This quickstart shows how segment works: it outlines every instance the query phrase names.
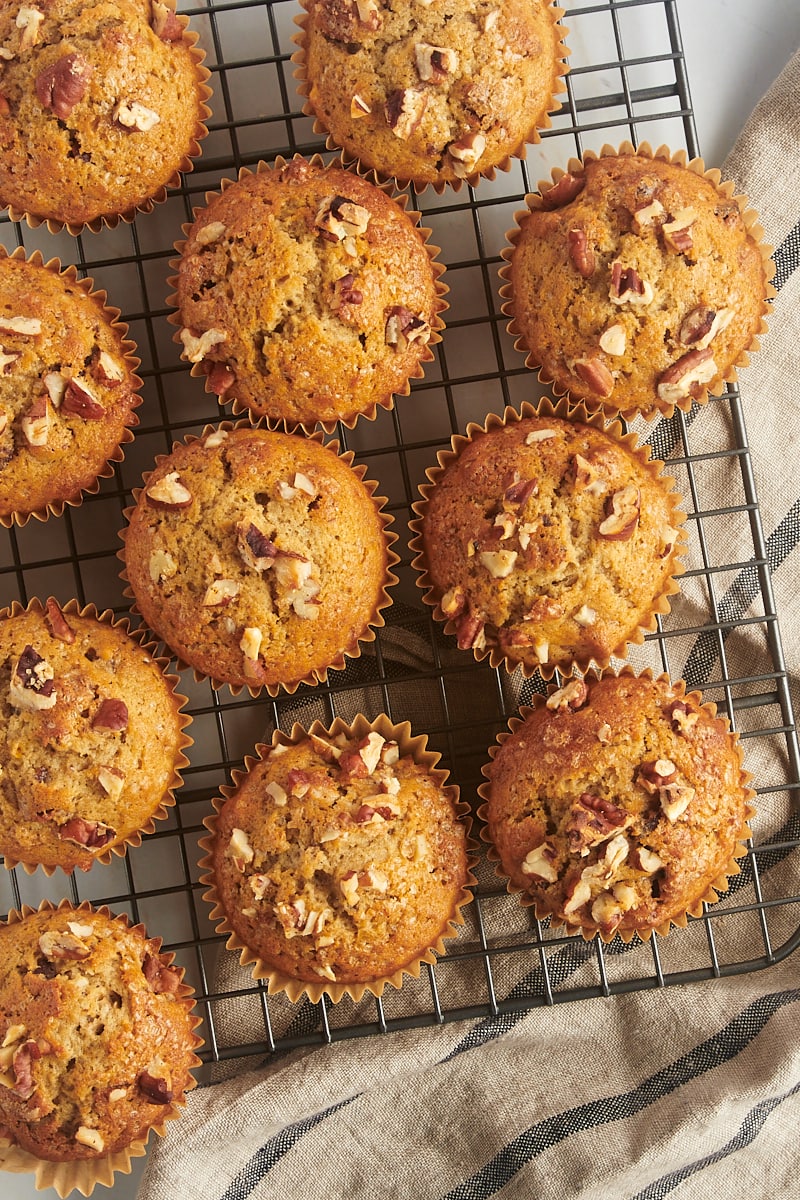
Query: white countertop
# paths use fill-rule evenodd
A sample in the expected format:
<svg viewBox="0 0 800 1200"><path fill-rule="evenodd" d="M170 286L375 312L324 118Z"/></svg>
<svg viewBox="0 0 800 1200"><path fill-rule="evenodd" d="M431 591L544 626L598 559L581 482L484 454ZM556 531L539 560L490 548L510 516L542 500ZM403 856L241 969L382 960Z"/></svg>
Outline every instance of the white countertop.
<svg viewBox="0 0 800 1200"><path fill-rule="evenodd" d="M771 0L769 6L754 5L751 0L678 0L678 9L701 152L708 165L720 165L752 108L800 43L800 0ZM3 1200L32 1200L36 1196L56 1196L54 1191L36 1192L30 1177L4 1175L1 1184ZM114 1188L114 1200L133 1200L144 1160L135 1161L132 1176L118 1176ZM661 6L643 7L637 11L643 22L656 15L662 20ZM102 1197L102 1188L94 1194Z"/></svg>

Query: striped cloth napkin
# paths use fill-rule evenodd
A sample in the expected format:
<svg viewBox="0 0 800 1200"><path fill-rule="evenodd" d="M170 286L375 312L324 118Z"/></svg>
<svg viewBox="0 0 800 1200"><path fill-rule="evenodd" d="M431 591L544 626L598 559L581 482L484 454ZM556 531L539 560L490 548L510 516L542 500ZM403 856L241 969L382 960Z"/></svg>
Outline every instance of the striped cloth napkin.
<svg viewBox="0 0 800 1200"><path fill-rule="evenodd" d="M309 1051L294 1051L192 1093L184 1116L150 1150L138 1200L247 1200L364 1197L432 1197L443 1200L562 1198L757 1197L789 1198L799 1195L797 1135L800 1120L800 964L797 955L769 968L702 983L568 1004L490 1019L345 1041ZM776 253L778 293L763 350L741 376L741 388L783 641L799 713L800 573L800 362L800 55L793 60L758 107L722 169L759 211ZM796 854L776 852L761 864L766 897L800 893ZM785 776L785 765L769 759L780 752L750 738L746 763L759 780ZM745 582L731 588L731 615L745 617L755 596ZM800 907L788 905L784 928L772 929L773 943L780 946L800 920ZM557 965L563 980L578 974L582 958L564 948Z"/></svg>

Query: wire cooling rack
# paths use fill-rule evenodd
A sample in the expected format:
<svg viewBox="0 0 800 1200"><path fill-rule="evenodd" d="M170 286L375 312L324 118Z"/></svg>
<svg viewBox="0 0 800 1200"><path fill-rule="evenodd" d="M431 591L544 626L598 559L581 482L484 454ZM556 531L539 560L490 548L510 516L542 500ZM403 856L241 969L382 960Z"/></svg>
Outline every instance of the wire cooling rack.
<svg viewBox="0 0 800 1200"><path fill-rule="evenodd" d="M125 911L174 950L197 994L207 1063L244 1059L301 1045L467 1018L513 1018L531 1008L763 969L792 952L800 939L800 829L794 803L800 783L798 747L741 404L735 388L708 406L636 430L668 464L685 499L691 536L689 567L671 613L630 657L635 667L669 671L717 703L740 734L759 794L753 844L727 896L687 928L644 944L589 944L554 931L509 897L485 860L476 867L480 883L464 927L443 959L381 1000L293 1005L255 983L209 924L196 864L210 799L259 740L269 740L274 727L383 711L427 734L467 800L473 800L490 743L537 684L476 663L433 626L410 571L407 524L425 469L465 424L541 393L513 345L499 309L497 274L504 237L525 194L573 154L629 139L698 150L674 0L612 0L608 3L565 4L571 56L565 104L526 161L473 190L410 197L440 249L450 290L447 329L424 378L390 411L339 435L388 498L402 559L392 608L374 646L323 685L273 700L231 696L183 675L195 741L183 788L168 820L125 858L71 877L10 872L0 875L0 909L70 897ZM166 308L173 242L207 191L259 159L325 149L301 107L293 76L294 0L181 6L199 33L212 74L214 117L197 167L164 205L130 225L74 239L0 220L0 241L76 264L121 310L142 358L143 402L136 437L111 479L62 517L0 533L0 603L53 595L127 613L116 555L123 510L155 455L222 414L179 358Z"/></svg>

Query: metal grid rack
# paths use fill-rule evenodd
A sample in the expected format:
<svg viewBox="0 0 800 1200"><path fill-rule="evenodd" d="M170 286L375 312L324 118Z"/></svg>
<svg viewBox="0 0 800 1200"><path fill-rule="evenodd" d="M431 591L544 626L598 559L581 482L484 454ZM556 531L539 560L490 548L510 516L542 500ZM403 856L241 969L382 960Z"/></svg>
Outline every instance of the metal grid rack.
<svg viewBox="0 0 800 1200"><path fill-rule="evenodd" d="M532 1008L762 969L793 952L800 939L800 820L796 812L800 759L770 579L771 548L762 529L740 399L735 388L702 409L636 428L675 476L689 513L690 563L672 612L630 657L635 667L669 671L714 700L740 733L759 793L754 842L728 895L686 929L646 944L587 944L552 930L509 897L485 860L477 867L480 883L465 926L444 959L381 1000L293 1005L255 983L211 928L197 878L198 842L212 797L259 740L269 740L274 727L383 711L425 733L467 798L473 799L489 744L536 685L475 663L435 626L420 601L409 562L407 525L425 469L467 422L541 394L533 374L522 365L499 309L497 270L505 235L525 194L572 154L627 139L698 150L674 0L614 0L580 5L563 0L571 55L565 104L526 162L473 190L411 196L442 255L450 290L446 332L423 379L389 412L338 435L389 498L402 559L392 607L373 647L324 684L273 700L233 697L183 675L195 742L177 805L141 847L80 877L25 875L20 869L0 875L0 910L66 896L126 911L175 951L197 993L207 1063L218 1063L326 1041L466 1018L512 1019ZM123 510L155 455L222 414L180 359L165 305L173 244L206 191L262 158L324 150L297 98L292 64L295 0L211 2L181 6L201 35L214 90L211 130L195 170L166 203L129 226L73 239L0 220L0 241L79 265L121 310L142 357L143 401L136 438L112 478L63 517L0 533L0 604L53 595L127 613L116 555Z"/></svg>

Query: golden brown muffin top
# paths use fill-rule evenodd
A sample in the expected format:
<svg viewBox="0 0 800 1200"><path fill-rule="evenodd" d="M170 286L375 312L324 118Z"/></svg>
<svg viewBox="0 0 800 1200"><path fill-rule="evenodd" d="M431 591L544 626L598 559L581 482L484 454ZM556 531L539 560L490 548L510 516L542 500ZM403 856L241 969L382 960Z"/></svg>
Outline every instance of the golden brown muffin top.
<svg viewBox="0 0 800 1200"><path fill-rule="evenodd" d="M212 850L213 878L228 923L265 966L299 980L344 983L377 981L416 961L446 931L467 878L465 830L456 813L452 788L443 786L426 766L399 752L397 743L373 731L362 737L312 735L293 745L276 745L249 771L219 812Z"/></svg>
<svg viewBox="0 0 800 1200"><path fill-rule="evenodd" d="M698 915L701 899L714 900L713 887L725 891L725 876L737 872L733 859L751 811L739 747L726 722L681 685L628 674L570 679L510 730L484 772L490 782L482 786L488 832L512 885L532 898L539 914L605 936L662 929L687 912Z"/></svg>

